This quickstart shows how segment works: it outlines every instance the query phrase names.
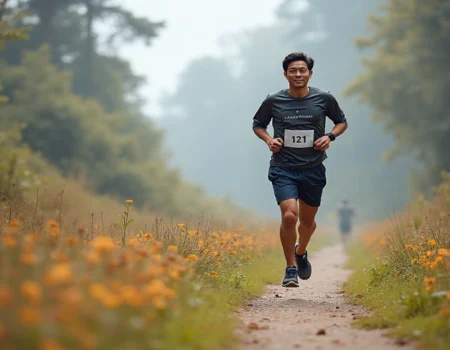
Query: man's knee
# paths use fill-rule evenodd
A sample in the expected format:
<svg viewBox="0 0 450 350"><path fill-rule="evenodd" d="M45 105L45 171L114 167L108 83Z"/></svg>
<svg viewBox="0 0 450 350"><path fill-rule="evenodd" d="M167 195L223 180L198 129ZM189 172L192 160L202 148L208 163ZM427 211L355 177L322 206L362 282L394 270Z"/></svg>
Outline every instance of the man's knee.
<svg viewBox="0 0 450 350"><path fill-rule="evenodd" d="M297 222L298 218L298 213L294 210L287 210L282 213L282 221L283 225L290 226L295 226Z"/></svg>
<svg viewBox="0 0 450 350"><path fill-rule="evenodd" d="M314 218L300 218L300 225L311 230L315 230L316 226L316 222Z"/></svg>

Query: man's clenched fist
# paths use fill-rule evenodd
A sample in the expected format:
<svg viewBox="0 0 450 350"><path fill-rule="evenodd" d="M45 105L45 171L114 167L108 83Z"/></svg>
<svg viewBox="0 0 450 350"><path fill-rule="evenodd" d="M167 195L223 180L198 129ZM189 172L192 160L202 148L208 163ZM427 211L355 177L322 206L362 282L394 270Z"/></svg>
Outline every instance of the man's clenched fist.
<svg viewBox="0 0 450 350"><path fill-rule="evenodd" d="M282 146L283 146L283 140L280 138L274 138L276 139L272 139L267 142L268 145L271 152L276 153L280 151Z"/></svg>

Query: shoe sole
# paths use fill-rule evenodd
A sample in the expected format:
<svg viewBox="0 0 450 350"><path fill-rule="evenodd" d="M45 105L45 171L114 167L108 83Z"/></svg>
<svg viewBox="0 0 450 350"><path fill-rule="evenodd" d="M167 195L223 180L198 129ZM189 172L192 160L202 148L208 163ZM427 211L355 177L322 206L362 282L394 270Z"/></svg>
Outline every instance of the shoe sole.
<svg viewBox="0 0 450 350"><path fill-rule="evenodd" d="M283 287L299 287L299 284L298 283L294 281L291 281L285 284L282 284Z"/></svg>

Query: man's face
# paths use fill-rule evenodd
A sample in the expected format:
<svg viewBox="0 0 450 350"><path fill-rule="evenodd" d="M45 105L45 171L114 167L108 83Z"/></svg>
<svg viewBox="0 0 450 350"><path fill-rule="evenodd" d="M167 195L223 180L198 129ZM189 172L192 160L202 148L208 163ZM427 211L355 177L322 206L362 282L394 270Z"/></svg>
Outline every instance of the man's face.
<svg viewBox="0 0 450 350"><path fill-rule="evenodd" d="M301 88L306 87L312 75L312 71L309 70L306 61L294 61L289 64L287 70L284 74L289 83L290 86L296 88Z"/></svg>

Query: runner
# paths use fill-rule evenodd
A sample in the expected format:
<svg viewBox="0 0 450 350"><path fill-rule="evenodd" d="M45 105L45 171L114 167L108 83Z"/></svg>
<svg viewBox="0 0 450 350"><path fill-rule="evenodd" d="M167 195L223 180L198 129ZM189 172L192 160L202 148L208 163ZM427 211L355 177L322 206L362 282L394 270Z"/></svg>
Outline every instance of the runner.
<svg viewBox="0 0 450 350"><path fill-rule="evenodd" d="M345 198L341 201L341 205L336 209L339 221L339 231L342 244L345 249L347 248L349 243L350 237L352 230L352 218L356 215L356 211L349 203L349 199Z"/></svg>
<svg viewBox="0 0 450 350"><path fill-rule="evenodd" d="M326 169L322 163L327 157L325 150L329 148L330 143L347 129L347 120L334 96L329 93L308 85L313 73L314 60L300 51L286 56L282 63L284 74L290 87L268 95L257 111L253 119L253 132L267 144L272 154L267 177L272 184L275 197L281 213L280 237L287 266L282 284L286 287L298 287L298 277L303 280L309 279L312 272L311 264L308 260L307 247L311 237L316 228L315 216L321 203L322 191L326 184ZM331 132L325 134L326 116L335 123ZM267 128L271 121L274 131L273 137L268 134ZM298 221L299 240L296 244L296 226Z"/></svg>

